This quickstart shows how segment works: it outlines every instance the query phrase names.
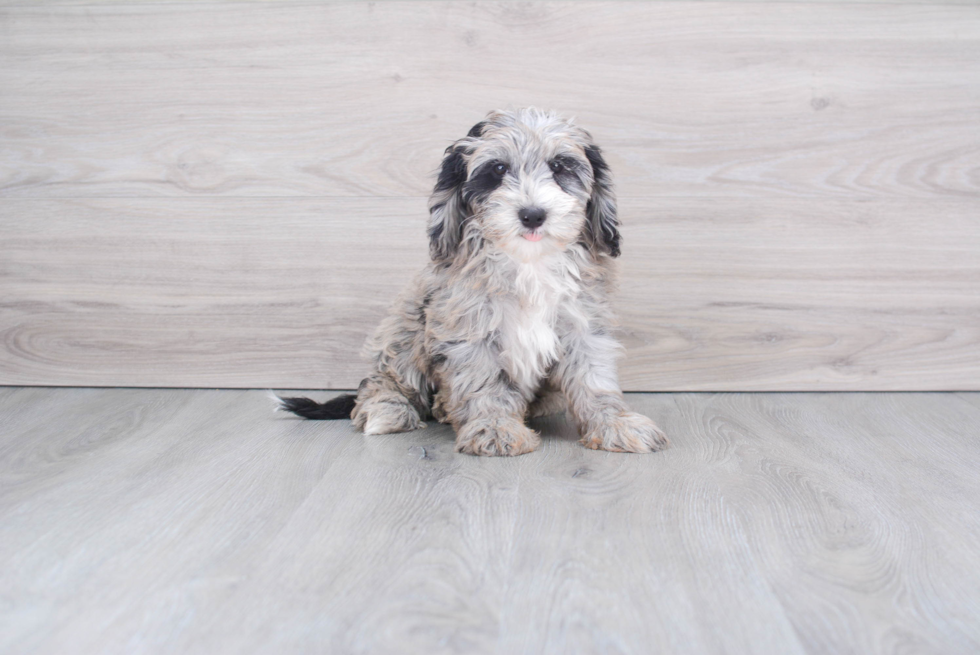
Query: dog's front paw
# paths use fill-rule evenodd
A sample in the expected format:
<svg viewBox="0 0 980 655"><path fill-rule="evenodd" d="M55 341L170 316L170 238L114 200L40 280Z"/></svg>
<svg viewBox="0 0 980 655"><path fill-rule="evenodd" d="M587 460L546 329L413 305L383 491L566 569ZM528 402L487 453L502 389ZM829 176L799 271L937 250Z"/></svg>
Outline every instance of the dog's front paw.
<svg viewBox="0 0 980 655"><path fill-rule="evenodd" d="M458 428L455 450L461 453L489 456L513 456L531 452L536 449L540 442L538 434L516 419L507 417L503 418L470 421Z"/></svg>
<svg viewBox="0 0 980 655"><path fill-rule="evenodd" d="M669 445L668 437L648 417L632 412L625 412L589 424L585 430L581 441L587 448L621 452L645 453L663 450Z"/></svg>

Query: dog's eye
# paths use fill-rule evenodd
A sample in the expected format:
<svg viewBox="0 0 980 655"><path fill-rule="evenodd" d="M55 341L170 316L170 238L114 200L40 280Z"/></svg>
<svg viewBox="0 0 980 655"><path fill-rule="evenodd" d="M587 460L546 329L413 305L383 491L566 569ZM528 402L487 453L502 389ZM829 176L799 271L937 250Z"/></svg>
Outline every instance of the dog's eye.
<svg viewBox="0 0 980 655"><path fill-rule="evenodd" d="M502 176L506 174L508 170L507 164L503 163L496 163L492 168L493 172L498 176Z"/></svg>
<svg viewBox="0 0 980 655"><path fill-rule="evenodd" d="M551 169L555 174L562 172L564 168L563 164L557 160L553 160L548 163Z"/></svg>

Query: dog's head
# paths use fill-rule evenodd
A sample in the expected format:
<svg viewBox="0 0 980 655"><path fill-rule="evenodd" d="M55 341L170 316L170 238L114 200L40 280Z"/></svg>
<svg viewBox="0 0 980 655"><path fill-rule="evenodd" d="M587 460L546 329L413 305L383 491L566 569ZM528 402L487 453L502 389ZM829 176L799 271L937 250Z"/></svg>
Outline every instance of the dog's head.
<svg viewBox="0 0 980 655"><path fill-rule="evenodd" d="M551 113L532 109L492 112L447 150L430 202L429 238L431 255L434 260L452 260L462 248L473 248L487 241L521 260L528 261L550 252L563 251L577 242L586 245L595 256L619 256L619 234L615 202L608 167L588 132Z"/></svg>

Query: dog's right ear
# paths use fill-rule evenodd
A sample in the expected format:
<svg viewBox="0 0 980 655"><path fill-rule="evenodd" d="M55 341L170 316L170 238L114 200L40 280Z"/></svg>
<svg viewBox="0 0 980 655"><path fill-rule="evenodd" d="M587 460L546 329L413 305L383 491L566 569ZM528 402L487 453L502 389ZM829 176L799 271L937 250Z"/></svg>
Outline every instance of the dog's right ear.
<svg viewBox="0 0 980 655"><path fill-rule="evenodd" d="M433 260L450 260L454 257L462 239L463 224L467 216L467 209L462 197L462 187L467 178L467 166L464 156L466 150L463 146L455 145L447 148L437 181L429 202L430 219L428 232L430 240L430 255Z"/></svg>

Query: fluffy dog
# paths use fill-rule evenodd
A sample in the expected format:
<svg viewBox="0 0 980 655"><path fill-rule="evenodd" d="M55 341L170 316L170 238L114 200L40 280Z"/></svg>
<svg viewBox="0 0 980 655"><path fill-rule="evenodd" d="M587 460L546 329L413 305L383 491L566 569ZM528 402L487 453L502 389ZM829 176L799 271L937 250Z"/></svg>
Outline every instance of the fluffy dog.
<svg viewBox="0 0 980 655"><path fill-rule="evenodd" d="M494 111L447 149L429 205L430 263L401 295L366 347L374 371L361 382L356 395L341 396L321 404L305 398L281 398L279 408L312 419L352 418L354 426L370 435L419 429L428 416L452 424L456 432L456 451L478 455L517 455L535 450L541 439L525 425L525 419L570 409L578 424L583 444L589 448L639 453L661 450L669 444L665 435L649 418L628 410L619 387L614 359L621 348L610 333L613 322L609 299L614 285L614 258L620 254L620 234L608 166L588 132L553 114L530 108L514 111Z"/></svg>

